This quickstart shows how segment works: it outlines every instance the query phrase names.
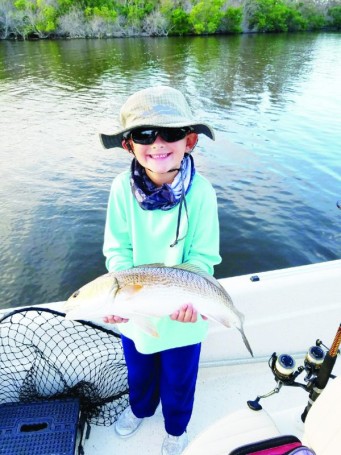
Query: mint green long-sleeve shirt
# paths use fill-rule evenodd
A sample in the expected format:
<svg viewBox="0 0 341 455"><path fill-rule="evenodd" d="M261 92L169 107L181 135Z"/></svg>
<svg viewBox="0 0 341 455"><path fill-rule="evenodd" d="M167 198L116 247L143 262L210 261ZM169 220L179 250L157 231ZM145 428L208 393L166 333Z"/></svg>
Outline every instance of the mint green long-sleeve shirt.
<svg viewBox="0 0 341 455"><path fill-rule="evenodd" d="M128 269L132 267L145 264L162 263L168 266L177 265L186 262L193 264L212 275L214 266L222 261L219 252L219 227L216 194L208 180L196 172L190 189L186 196L189 223L183 206L181 218L179 238L186 237L173 247L169 247L175 241L179 205L167 211L159 210L142 210L131 191L130 184L130 172L126 171L120 174L114 179L109 198L105 230L103 251L106 258L106 266L109 272ZM207 322L199 317L196 323L185 323L174 321L169 316L161 318L151 318L160 336L154 337L146 333L132 320L118 325L122 334L133 340L137 349L141 352L147 354L177 347L194 344L202 341L206 336L208 327Z"/></svg>

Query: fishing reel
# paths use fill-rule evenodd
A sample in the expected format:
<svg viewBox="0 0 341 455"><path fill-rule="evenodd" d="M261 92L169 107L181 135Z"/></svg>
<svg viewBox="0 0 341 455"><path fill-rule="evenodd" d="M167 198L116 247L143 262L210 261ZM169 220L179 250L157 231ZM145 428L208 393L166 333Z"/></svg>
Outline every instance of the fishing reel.
<svg viewBox="0 0 341 455"><path fill-rule="evenodd" d="M305 391L310 392L313 387L318 374L325 358L328 348L323 345L322 341L318 339L315 345L310 347L307 352L304 360L304 364L297 367L295 359L290 354L283 354L277 355L275 351L269 359L268 364L274 376L277 386L267 394L261 395L254 400L246 401L250 409L257 411L263 409L259 402L262 398L268 397L279 392L283 386L302 387ZM304 383L296 381L297 377L303 373L305 371Z"/></svg>
<svg viewBox="0 0 341 455"><path fill-rule="evenodd" d="M292 356L288 354L281 354L278 356L274 352L269 360L269 366L275 378L276 382L281 382L285 385L301 387L308 391L309 389L309 385L316 376L324 360L326 352L321 347L322 342L318 339L315 345L310 347L307 352L304 361L304 366L299 366L296 371L296 362ZM304 380L307 384L303 384L295 382L296 379L304 370L306 373Z"/></svg>

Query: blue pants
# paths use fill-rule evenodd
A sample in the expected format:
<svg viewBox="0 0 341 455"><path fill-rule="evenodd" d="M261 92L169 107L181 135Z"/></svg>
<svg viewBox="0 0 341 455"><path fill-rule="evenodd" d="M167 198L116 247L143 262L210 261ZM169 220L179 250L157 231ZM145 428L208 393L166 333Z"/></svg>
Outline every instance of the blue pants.
<svg viewBox="0 0 341 455"><path fill-rule="evenodd" d="M199 361L201 344L197 344L168 350L153 354L142 354L137 351L133 341L122 335L122 341L128 372L128 378L130 402L133 413L140 418L152 416L161 400L163 414L167 433L174 436L179 436L185 432L192 413Z"/></svg>

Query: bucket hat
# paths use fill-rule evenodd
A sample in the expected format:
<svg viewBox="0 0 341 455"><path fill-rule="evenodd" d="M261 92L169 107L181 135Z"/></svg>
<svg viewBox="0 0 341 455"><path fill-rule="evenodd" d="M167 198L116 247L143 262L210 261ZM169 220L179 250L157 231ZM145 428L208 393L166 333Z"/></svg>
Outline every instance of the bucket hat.
<svg viewBox="0 0 341 455"><path fill-rule="evenodd" d="M175 128L192 127L196 133L203 133L214 141L214 130L207 124L199 121L195 119L187 102L183 94L178 90L168 86L154 86L139 91L130 96L126 101L121 108L119 117L121 128L112 134L100 134L100 138L103 145L106 149L117 147L122 147L122 142L124 134L134 129L144 127L154 127Z"/></svg>

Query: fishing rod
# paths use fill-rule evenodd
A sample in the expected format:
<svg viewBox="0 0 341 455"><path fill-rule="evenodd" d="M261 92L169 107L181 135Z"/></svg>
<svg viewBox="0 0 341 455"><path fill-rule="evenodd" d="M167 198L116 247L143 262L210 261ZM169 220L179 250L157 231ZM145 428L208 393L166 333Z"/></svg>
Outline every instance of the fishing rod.
<svg viewBox="0 0 341 455"><path fill-rule="evenodd" d="M331 347L327 353L326 353L322 364L317 375L312 388L309 395L308 403L304 411L301 416L301 419L304 423L308 413L311 407L326 386L328 382L336 360L338 352L341 342L341 324L340 324L334 339Z"/></svg>
<svg viewBox="0 0 341 455"><path fill-rule="evenodd" d="M292 356L288 354L283 354L277 355L275 351L269 359L268 364L274 376L277 386L272 390L266 394L257 396L255 400L246 401L249 408L255 411L259 411L263 408L259 403L260 400L280 392L282 386L300 387L309 393L309 402L301 417L304 423L307 414L313 403L325 387L330 378L335 378L332 372L341 342L341 324L340 324L331 348L326 347L321 340L317 339L315 344L308 349L304 360L304 364L296 368L296 362ZM305 371L304 383L297 381L298 376L302 374Z"/></svg>

